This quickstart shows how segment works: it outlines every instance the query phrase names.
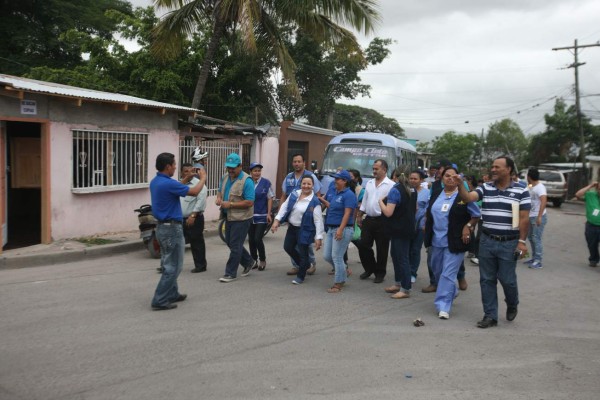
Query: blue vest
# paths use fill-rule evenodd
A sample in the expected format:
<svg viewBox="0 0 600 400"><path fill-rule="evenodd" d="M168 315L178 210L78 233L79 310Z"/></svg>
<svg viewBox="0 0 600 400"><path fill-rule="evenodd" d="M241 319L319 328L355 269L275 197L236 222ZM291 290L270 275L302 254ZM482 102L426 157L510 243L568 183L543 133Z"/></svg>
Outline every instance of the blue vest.
<svg viewBox="0 0 600 400"><path fill-rule="evenodd" d="M298 234L298 243L304 245L309 245L313 243L316 235L316 229L313 212L315 207L321 204L317 196L314 195L302 217L299 236ZM287 222L289 216L294 207L294 206L298 199L298 196L295 191L290 195L287 207L287 211L280 221L282 223Z"/></svg>
<svg viewBox="0 0 600 400"><path fill-rule="evenodd" d="M267 224L267 216L269 212L268 207L268 196L269 190L271 186L271 182L267 179L261 178L258 183L255 187L255 196L254 207L253 224Z"/></svg>
<svg viewBox="0 0 600 400"><path fill-rule="evenodd" d="M306 176L312 176L311 172L304 170L304 171L300 178L296 181L295 176L295 172L292 172L287 175L285 179L285 193L286 195L290 195L295 189L300 189L300 183L303 177Z"/></svg>

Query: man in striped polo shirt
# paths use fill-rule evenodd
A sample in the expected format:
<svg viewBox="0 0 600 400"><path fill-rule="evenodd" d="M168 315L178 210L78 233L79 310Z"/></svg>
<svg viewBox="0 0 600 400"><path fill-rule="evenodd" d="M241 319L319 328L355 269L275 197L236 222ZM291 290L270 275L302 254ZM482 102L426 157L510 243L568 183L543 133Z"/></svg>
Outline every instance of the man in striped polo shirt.
<svg viewBox="0 0 600 400"><path fill-rule="evenodd" d="M491 181L485 183L469 193L462 184L462 178L455 174L454 179L458 183L459 193L463 201L468 202L482 201L481 211L483 223L479 251L480 282L484 316L482 320L477 322L477 326L484 329L498 325L498 312L497 280L499 280L503 288L507 305L506 319L512 322L517 316L517 307L519 302L516 272L516 261L527 252L526 241L529 225L529 211L531 207L529 191L511 180L511 173L516 170L514 162L511 158L503 156L494 160L491 169Z"/></svg>

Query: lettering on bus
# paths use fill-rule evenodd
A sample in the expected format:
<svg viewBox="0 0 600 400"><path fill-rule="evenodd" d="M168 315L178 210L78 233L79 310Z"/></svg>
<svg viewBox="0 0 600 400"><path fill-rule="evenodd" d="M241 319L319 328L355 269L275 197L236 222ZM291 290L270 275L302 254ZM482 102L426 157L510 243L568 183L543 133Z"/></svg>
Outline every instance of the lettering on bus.
<svg viewBox="0 0 600 400"><path fill-rule="evenodd" d="M375 147L347 147L337 146L333 148L333 153L347 153L353 156L362 157L376 157L383 158L388 156L388 150L390 149Z"/></svg>

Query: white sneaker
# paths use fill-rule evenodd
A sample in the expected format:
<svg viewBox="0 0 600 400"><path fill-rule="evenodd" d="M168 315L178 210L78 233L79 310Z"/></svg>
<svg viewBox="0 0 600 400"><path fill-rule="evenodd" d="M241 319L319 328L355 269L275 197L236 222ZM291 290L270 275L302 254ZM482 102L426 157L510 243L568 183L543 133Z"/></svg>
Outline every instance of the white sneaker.
<svg viewBox="0 0 600 400"><path fill-rule="evenodd" d="M442 319L446 320L450 318L449 313L442 311L441 310L438 314L438 316L441 320Z"/></svg>
<svg viewBox="0 0 600 400"><path fill-rule="evenodd" d="M411 283L415 283L416 281L416 277L415 276L411 276Z"/></svg>
<svg viewBox="0 0 600 400"><path fill-rule="evenodd" d="M478 265L479 265L479 261L477 257L473 257L470 259L471 263Z"/></svg>

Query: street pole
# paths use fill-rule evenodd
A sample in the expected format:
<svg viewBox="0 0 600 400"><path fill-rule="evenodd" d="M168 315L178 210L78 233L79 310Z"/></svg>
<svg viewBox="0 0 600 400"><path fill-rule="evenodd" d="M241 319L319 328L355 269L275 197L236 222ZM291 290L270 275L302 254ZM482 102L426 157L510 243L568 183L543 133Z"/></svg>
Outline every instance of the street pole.
<svg viewBox="0 0 600 400"><path fill-rule="evenodd" d="M577 117L580 139L580 145L581 149L580 152L582 164L583 178L582 185L587 185L587 175L586 161L585 140L583 128L582 117L580 102L579 80L578 67L586 64L584 63L578 63L578 49L583 48L600 46L600 41L594 44L584 45L578 45L578 40L574 39L574 46L554 48L552 49L553 51L562 50L574 50L574 63L567 67L570 68L574 68L575 78L575 86L576 108Z"/></svg>

